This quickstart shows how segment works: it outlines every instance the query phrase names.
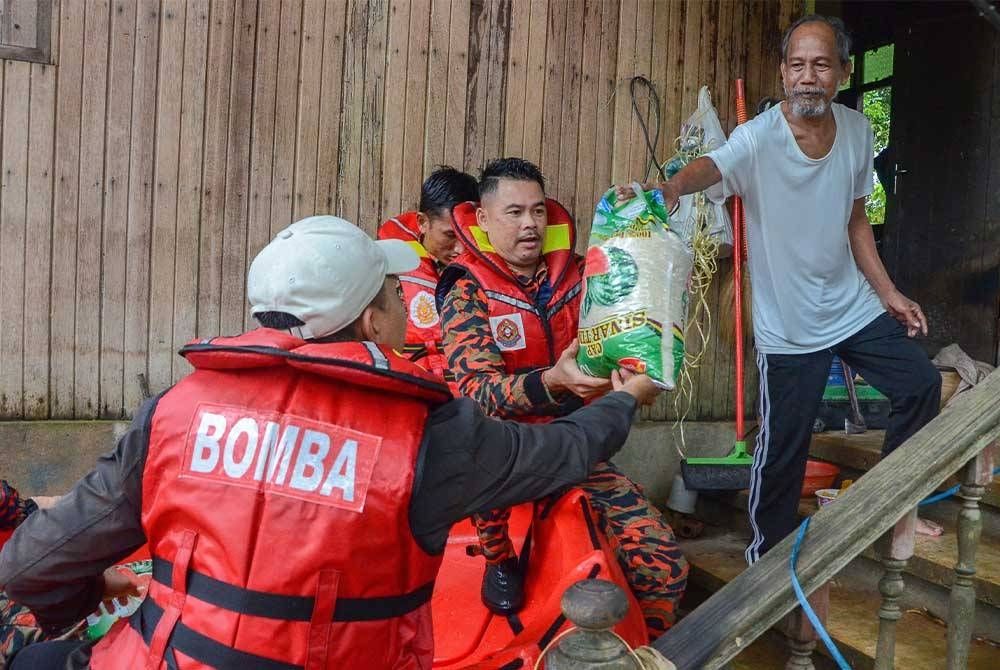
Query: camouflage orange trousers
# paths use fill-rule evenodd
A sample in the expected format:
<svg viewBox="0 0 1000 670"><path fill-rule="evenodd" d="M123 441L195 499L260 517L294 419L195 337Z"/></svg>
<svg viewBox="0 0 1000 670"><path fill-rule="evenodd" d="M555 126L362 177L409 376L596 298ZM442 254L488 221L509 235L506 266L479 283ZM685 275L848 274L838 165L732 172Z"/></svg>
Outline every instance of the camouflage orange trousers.
<svg viewBox="0 0 1000 670"><path fill-rule="evenodd" d="M673 531L660 511L651 504L640 487L610 463L602 463L580 487L587 495L602 530L615 550L617 559L642 610L651 640L668 630L676 621L676 609L685 589L688 573L688 564L677 545ZM473 516L483 555L489 563L497 563L516 554L508 530L509 509L501 509Z"/></svg>

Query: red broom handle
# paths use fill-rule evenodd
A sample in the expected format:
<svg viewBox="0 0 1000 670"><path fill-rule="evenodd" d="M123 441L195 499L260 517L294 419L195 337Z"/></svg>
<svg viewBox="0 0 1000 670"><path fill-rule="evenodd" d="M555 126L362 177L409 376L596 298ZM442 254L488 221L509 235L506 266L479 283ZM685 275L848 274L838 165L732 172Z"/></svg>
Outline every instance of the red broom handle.
<svg viewBox="0 0 1000 670"><path fill-rule="evenodd" d="M740 197L735 197L734 202L734 228L733 232L734 244L733 254L734 262L734 284L735 370L736 441L743 442L745 435L744 412L744 357L743 318L742 309L743 303L742 288L743 257L746 252L744 209ZM743 79L736 79L736 99L737 123L741 124L747 121L746 99Z"/></svg>

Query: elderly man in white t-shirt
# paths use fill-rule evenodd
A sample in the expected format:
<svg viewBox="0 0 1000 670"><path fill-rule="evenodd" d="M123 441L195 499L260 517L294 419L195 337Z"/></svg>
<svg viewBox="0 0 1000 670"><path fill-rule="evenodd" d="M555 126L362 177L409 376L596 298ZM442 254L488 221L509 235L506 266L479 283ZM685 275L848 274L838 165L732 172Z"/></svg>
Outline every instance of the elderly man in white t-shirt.
<svg viewBox="0 0 1000 670"><path fill-rule="evenodd" d="M811 15L794 23L783 36L781 72L787 100L737 128L725 145L696 160L660 187L670 207L683 194L701 191L721 181L725 195L739 195L745 200L755 339L761 382L761 429L758 436L751 479L750 514L754 537L745 554L751 564L796 527L798 502L813 425L834 353L891 399L892 409L882 455L890 452L938 414L940 376L912 337L928 330L921 307L897 290L879 258L864 202L873 189L873 136L866 116L831 101L851 73L849 39L840 20ZM937 525L920 520L917 531L935 536L942 532Z"/></svg>

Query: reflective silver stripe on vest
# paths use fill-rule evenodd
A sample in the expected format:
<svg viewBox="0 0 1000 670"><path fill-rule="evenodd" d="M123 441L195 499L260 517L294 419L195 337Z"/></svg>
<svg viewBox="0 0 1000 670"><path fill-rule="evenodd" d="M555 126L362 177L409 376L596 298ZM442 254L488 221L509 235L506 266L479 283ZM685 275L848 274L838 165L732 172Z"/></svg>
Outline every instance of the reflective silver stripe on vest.
<svg viewBox="0 0 1000 670"><path fill-rule="evenodd" d="M547 310L547 316L551 317L579 294L582 289L582 282L578 282L575 286L570 289L561 299Z"/></svg>
<svg viewBox="0 0 1000 670"><path fill-rule="evenodd" d="M510 296L490 290L484 290L487 297L492 299L524 310L536 315L538 315L538 312L534 305Z"/></svg>
<svg viewBox="0 0 1000 670"><path fill-rule="evenodd" d="M375 343L368 341L362 342L373 359L373 363L376 369L387 370L389 369L389 361Z"/></svg>
<svg viewBox="0 0 1000 670"><path fill-rule="evenodd" d="M398 278L400 282L411 283L426 287L432 290L436 290L437 284L434 282L421 278L404 275L399 275Z"/></svg>

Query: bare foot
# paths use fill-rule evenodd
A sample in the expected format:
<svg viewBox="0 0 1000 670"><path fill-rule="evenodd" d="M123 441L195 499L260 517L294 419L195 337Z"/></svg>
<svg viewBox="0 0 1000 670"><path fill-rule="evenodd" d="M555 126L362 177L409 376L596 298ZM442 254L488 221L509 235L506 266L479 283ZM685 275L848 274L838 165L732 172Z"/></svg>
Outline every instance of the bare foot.
<svg viewBox="0 0 1000 670"><path fill-rule="evenodd" d="M915 530L916 534L934 537L942 536L943 532L943 528L939 525L931 521L918 517Z"/></svg>

